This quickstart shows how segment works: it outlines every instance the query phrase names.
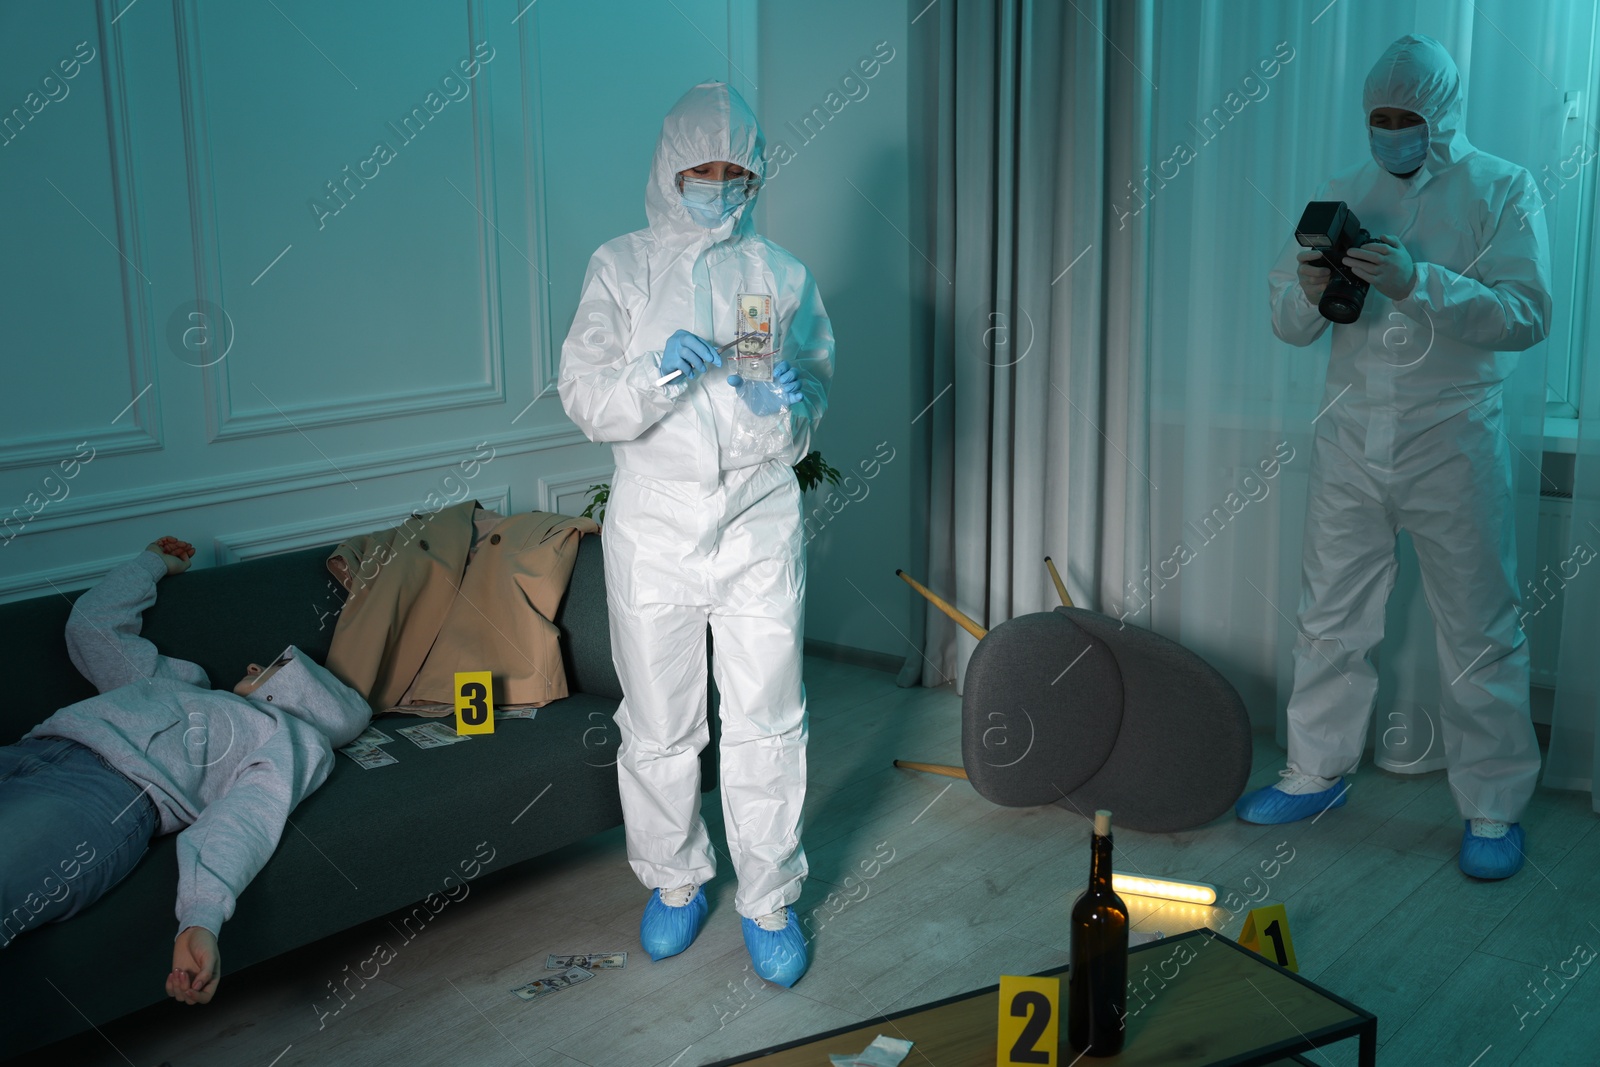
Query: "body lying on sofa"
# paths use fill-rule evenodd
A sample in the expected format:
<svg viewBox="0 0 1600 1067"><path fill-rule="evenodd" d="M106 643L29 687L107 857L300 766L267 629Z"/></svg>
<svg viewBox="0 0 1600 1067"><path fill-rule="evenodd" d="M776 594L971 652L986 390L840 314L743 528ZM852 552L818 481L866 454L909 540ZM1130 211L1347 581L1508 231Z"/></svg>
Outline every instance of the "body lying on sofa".
<svg viewBox="0 0 1600 1067"><path fill-rule="evenodd" d="M166 992L186 1004L209 1003L221 981L218 938L241 893L275 850L294 808L326 780L334 763L334 750L355 740L372 718L365 697L291 645L266 666L251 662L231 688L214 688L208 674L194 662L163 655L142 633L144 611L157 602L159 582L188 570L195 547L168 535L118 566L74 603L63 637L74 665L99 693L59 709L15 744L0 746L0 948L32 928L68 919L101 898L137 866L154 836L177 833L179 877L176 932Z"/></svg>
<svg viewBox="0 0 1600 1067"><path fill-rule="evenodd" d="M400 762L369 771L340 756L324 784L294 809L276 852L240 895L224 941L229 973L406 907L406 929L419 925L463 894L466 880L543 854L622 823L614 763L618 737L612 719L621 696L611 658L599 537L585 536L557 616L569 696L540 709L533 720L498 720L494 735L424 751L398 738L386 747ZM162 1000L172 957L173 910L178 888L176 834L153 840L149 853L118 886L72 919L31 930L0 952L0 1051L13 1056ZM162 653L198 664L211 678L228 678L263 650L293 645L318 662L325 660L343 591L326 573L329 546L174 576L163 581L159 601L145 613L143 633ZM0 704L0 743L14 742L61 707L94 695L94 689L71 665L62 635L72 602L54 595L0 606L11 699ZM716 787L714 742L702 762L702 788ZM386 732L421 719L380 715L372 724Z"/></svg>

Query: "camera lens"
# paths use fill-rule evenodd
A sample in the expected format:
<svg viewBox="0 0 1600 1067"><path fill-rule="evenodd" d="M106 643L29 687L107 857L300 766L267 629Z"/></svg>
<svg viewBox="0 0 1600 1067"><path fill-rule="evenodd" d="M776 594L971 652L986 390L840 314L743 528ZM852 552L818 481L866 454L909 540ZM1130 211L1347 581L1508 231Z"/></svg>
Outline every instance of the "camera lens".
<svg viewBox="0 0 1600 1067"><path fill-rule="evenodd" d="M1348 324L1356 322L1361 315L1368 286L1351 281L1336 275L1328 284L1319 303L1319 310L1323 316L1335 323Z"/></svg>

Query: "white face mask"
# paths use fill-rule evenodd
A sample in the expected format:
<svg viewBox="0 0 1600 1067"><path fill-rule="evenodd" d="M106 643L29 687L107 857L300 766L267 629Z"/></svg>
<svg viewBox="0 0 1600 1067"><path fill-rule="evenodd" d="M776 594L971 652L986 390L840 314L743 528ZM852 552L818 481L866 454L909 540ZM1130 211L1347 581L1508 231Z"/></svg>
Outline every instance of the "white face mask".
<svg viewBox="0 0 1600 1067"><path fill-rule="evenodd" d="M1422 123L1415 126L1392 130L1369 126L1369 134L1372 154L1379 165L1395 175L1405 175L1420 168L1427 157L1430 140L1428 123Z"/></svg>
<svg viewBox="0 0 1600 1067"><path fill-rule="evenodd" d="M682 184L680 196L682 204L697 223L707 228L715 228L732 215L749 200L751 184L747 178L738 178L725 181L711 181L686 177L681 178Z"/></svg>

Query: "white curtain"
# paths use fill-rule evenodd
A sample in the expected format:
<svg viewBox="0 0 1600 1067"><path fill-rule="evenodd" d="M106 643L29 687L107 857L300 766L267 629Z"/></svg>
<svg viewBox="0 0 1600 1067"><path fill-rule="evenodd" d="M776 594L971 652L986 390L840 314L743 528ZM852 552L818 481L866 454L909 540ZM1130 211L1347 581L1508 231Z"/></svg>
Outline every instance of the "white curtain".
<svg viewBox="0 0 1600 1067"><path fill-rule="evenodd" d="M927 351L917 422L929 460L915 505L928 524L928 543L915 547L911 570L986 627L1059 603L1042 560L1053 557L1077 603L1106 601L1146 562L1148 440L1147 240L1142 220L1108 233L1108 190L1122 187L1145 167L1151 102L1151 4L996 0L952 0L927 13L918 46L938 60L923 70L923 122L931 196L924 209L931 250L921 350ZM975 642L919 600L912 613L924 656L908 661L901 684L939 684L961 675Z"/></svg>
<svg viewBox="0 0 1600 1067"><path fill-rule="evenodd" d="M1300 558L1313 421L1320 412L1329 341L1298 350L1271 336L1264 276L1320 182L1368 156L1360 88L1373 61L1401 33L1427 32L1450 48L1467 81L1468 137L1480 148L1537 170L1562 150L1562 84L1589 78L1569 29L1594 0L1553 3L1536 16L1504 0L1476 4L1433 0L1296 5L1254 0L1209 4L1039 4L946 0L916 26L936 63L924 70L928 257L922 394L928 555L909 568L985 626L1056 603L1041 557L1055 557L1077 603L1157 630L1202 654L1238 687L1258 727L1283 733L1300 588ZM1382 683L1370 740L1379 765L1404 773L1442 768L1435 638L1407 538L1400 538L1401 568L1378 658ZM1535 573L1546 348L1526 352L1508 392L1519 495L1518 549L1523 575ZM1600 656L1570 670L1585 635L1600 632L1600 600L1568 599L1557 740L1590 780ZM901 683L957 681L974 642L918 600L912 602L924 656L908 663ZM1600 549L1600 418L1586 432L1588 511ZM1572 283L1571 259L1557 262L1557 285Z"/></svg>
<svg viewBox="0 0 1600 1067"><path fill-rule="evenodd" d="M1532 580L1538 595L1530 597L1529 609L1561 611L1561 643L1550 742L1543 781L1544 786L1590 792L1593 809L1600 813L1600 775L1600 733L1596 722L1600 696L1600 565L1600 369L1585 377L1581 398L1571 531L1556 559L1546 561Z"/></svg>
<svg viewBox="0 0 1600 1067"><path fill-rule="evenodd" d="M1284 745L1300 587L1300 559L1313 423L1322 410L1329 337L1303 350L1275 341L1266 321L1263 270L1286 242L1307 200L1328 176L1368 157L1361 86L1376 57L1401 33L1422 32L1442 40L1467 78L1468 137L1481 149L1528 163L1533 120L1509 130L1492 107L1475 108L1473 68L1492 68L1498 84L1523 100L1545 86L1539 70L1502 61L1516 50L1498 35L1477 33L1471 4L1371 3L1318 6L1234 3L1191 10L1158 23L1159 98L1174 106L1156 111L1156 156L1190 160L1148 200L1152 215L1153 399L1152 451L1156 459L1152 558L1188 560L1152 598L1146 624L1204 654L1239 687L1256 723L1272 723ZM1375 763L1392 771L1416 774L1445 766L1439 719L1441 683L1435 636L1408 536L1400 535L1400 567L1379 650L1380 692L1369 739ZM1542 346L1524 354L1507 389L1507 408L1517 463L1519 557L1522 574L1533 573L1541 476L1544 356Z"/></svg>

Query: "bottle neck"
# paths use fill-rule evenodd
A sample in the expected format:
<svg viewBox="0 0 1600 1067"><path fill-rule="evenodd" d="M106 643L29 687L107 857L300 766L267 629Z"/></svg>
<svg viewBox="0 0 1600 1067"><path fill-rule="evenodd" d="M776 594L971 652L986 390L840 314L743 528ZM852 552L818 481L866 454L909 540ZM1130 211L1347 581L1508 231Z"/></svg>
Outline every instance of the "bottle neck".
<svg viewBox="0 0 1600 1067"><path fill-rule="evenodd" d="M1090 891L1112 892L1112 837L1095 834L1092 837L1092 849L1090 875Z"/></svg>

